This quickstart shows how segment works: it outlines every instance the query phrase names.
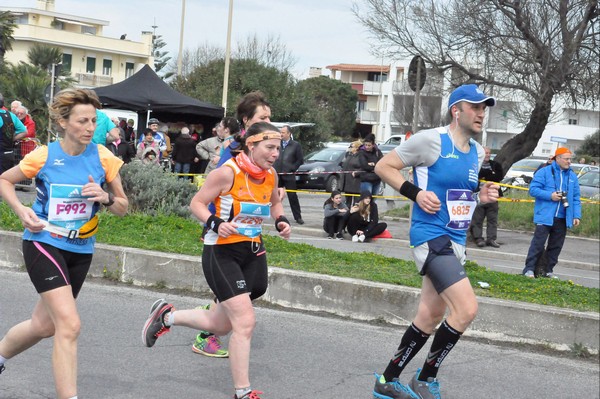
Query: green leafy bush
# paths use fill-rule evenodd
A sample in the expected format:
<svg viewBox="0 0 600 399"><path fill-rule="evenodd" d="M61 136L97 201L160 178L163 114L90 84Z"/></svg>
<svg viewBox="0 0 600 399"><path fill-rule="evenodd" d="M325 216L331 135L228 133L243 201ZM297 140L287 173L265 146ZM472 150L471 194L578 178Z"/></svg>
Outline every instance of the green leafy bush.
<svg viewBox="0 0 600 399"><path fill-rule="evenodd" d="M186 179L178 179L176 175L164 171L159 165L143 164L137 160L122 166L121 175L124 189L129 201L129 211L144 213L148 215L156 215L160 214L186 217L190 216L189 204L198 189Z"/></svg>

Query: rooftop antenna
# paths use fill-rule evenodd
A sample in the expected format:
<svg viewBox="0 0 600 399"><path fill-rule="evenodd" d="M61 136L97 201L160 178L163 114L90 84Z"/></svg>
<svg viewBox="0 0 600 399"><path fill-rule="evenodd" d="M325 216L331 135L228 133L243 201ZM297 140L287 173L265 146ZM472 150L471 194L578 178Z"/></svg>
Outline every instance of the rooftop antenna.
<svg viewBox="0 0 600 399"><path fill-rule="evenodd" d="M154 16L154 23L151 27L153 28L153 34L155 37L156 29L158 26L156 24L156 19Z"/></svg>

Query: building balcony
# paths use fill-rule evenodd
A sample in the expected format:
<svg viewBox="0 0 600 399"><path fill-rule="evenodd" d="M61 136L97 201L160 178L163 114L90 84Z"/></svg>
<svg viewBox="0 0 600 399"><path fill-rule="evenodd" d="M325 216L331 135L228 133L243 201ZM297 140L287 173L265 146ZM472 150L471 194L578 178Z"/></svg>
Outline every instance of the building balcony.
<svg viewBox="0 0 600 399"><path fill-rule="evenodd" d="M363 110L358 113L358 118L357 122L359 123L366 124L375 124L379 123L379 117L380 111Z"/></svg>
<svg viewBox="0 0 600 399"><path fill-rule="evenodd" d="M13 34L15 41L29 41L54 46L61 48L78 48L88 50L118 54L135 57L147 58L151 56L151 39L147 39L147 42L137 42L87 34L78 33L46 27L25 24L23 25L18 25Z"/></svg>
<svg viewBox="0 0 600 399"><path fill-rule="evenodd" d="M110 76L97 75L90 73L76 73L75 78L78 84L82 86L90 87L101 87L113 84L113 78Z"/></svg>
<svg viewBox="0 0 600 399"><path fill-rule="evenodd" d="M362 86L362 93L358 94L371 95L381 95L389 92L389 82L385 82L363 81Z"/></svg>

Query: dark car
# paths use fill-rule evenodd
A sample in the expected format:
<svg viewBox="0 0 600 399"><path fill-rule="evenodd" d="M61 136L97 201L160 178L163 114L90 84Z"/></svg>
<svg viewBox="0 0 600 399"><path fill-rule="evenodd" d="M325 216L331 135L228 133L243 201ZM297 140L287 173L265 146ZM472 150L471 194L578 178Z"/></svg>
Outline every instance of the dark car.
<svg viewBox="0 0 600 399"><path fill-rule="evenodd" d="M578 179L580 187L580 195L582 198L586 198L594 200L600 200L600 172L597 170L591 170L581 175L580 175Z"/></svg>
<svg viewBox="0 0 600 399"><path fill-rule="evenodd" d="M305 163L298 168L296 178L297 187L300 189L323 189L329 192L340 189L340 178L342 170L342 165L349 143L341 144L329 144L325 147L310 154L305 158Z"/></svg>

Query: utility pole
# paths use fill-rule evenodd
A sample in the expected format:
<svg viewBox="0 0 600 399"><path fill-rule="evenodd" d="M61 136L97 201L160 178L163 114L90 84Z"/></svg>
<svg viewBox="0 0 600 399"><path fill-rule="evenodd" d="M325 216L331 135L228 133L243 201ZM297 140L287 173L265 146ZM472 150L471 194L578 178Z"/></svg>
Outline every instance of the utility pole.
<svg viewBox="0 0 600 399"><path fill-rule="evenodd" d="M231 30L232 24L233 4L233 0L229 0L229 9L228 20L227 35L226 50L224 72L223 90L222 103L222 107L224 108L224 112L226 115L227 107L228 81L229 79L230 56L231 50Z"/></svg>
<svg viewBox="0 0 600 399"><path fill-rule="evenodd" d="M181 22L180 35L179 48L177 66L177 75L181 77L182 67L183 45L184 28L185 14L185 0L182 0L182 7Z"/></svg>

